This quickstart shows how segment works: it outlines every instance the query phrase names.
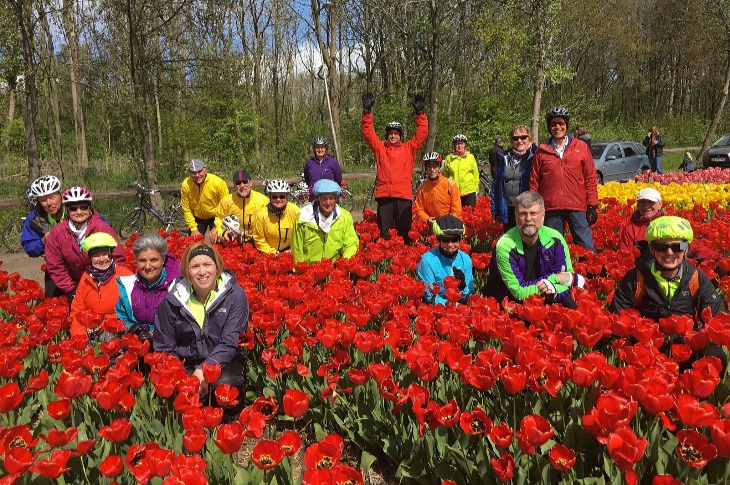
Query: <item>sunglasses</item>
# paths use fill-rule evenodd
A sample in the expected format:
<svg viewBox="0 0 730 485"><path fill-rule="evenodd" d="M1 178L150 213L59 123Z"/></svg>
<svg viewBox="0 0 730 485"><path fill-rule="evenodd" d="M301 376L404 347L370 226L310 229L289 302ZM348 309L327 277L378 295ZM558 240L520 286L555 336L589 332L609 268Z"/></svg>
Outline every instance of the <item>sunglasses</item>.
<svg viewBox="0 0 730 485"><path fill-rule="evenodd" d="M67 209L70 212L75 212L78 210L85 211L89 210L90 206L88 205L78 205L74 206L68 206Z"/></svg>
<svg viewBox="0 0 730 485"><path fill-rule="evenodd" d="M234 181L234 185L244 185L249 183L251 181L249 180L237 180L239 181Z"/></svg>
<svg viewBox="0 0 730 485"><path fill-rule="evenodd" d="M551 127L556 126L564 126L566 125L565 121L560 120L558 121L552 121L550 124Z"/></svg>
<svg viewBox="0 0 730 485"><path fill-rule="evenodd" d="M515 135L511 137L512 141L525 140L529 139L529 135Z"/></svg>
<svg viewBox="0 0 730 485"><path fill-rule="evenodd" d="M273 200L278 200L287 199L287 195L273 195L273 194L269 196Z"/></svg>
<svg viewBox="0 0 730 485"><path fill-rule="evenodd" d="M681 252L687 250L689 246L687 242L681 241L683 242L668 243L654 242L650 245L654 251L661 252L665 252L671 249L675 253Z"/></svg>
<svg viewBox="0 0 730 485"><path fill-rule="evenodd" d="M447 243L456 243L460 242L461 238L460 236L442 236L438 239L442 242Z"/></svg>

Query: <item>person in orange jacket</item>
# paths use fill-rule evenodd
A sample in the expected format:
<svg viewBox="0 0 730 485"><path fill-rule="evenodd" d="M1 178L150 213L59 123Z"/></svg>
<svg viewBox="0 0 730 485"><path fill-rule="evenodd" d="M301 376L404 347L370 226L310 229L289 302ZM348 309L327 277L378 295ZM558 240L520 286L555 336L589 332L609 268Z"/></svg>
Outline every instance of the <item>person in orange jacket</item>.
<svg viewBox="0 0 730 485"><path fill-rule="evenodd" d="M363 113L361 127L363 137L374 154L376 165L376 187L375 196L377 203L377 221L381 238L389 239L388 229L396 228L397 232L405 241L409 242L408 234L412 223L412 203L413 195L411 185L412 176L416 155L427 138L428 132L428 120L424 112L424 97L418 94L412 103L415 113L415 135L406 142L402 142L403 130L402 124L397 122L388 123L386 130L387 139L383 142L379 139L374 128L372 110L375 100L372 93L367 92L362 95Z"/></svg>
<svg viewBox="0 0 730 485"><path fill-rule="evenodd" d="M424 154L423 161L426 179L418 189L414 205L416 218L420 222L431 224L439 217L446 215L451 215L460 219L462 209L460 191L454 182L441 174L443 160L440 154L436 152Z"/></svg>

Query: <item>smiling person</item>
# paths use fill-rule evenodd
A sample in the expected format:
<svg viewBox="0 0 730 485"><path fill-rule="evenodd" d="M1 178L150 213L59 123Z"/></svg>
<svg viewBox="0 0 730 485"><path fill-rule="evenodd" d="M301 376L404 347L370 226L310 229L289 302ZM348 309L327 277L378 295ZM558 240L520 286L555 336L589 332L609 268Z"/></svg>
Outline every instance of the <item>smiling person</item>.
<svg viewBox="0 0 730 485"><path fill-rule="evenodd" d="M651 126L643 141L643 144L646 148L646 153L649 158L651 172L655 172L661 174L663 173L662 168L663 148L664 150L665 142L664 137L660 134L656 126Z"/></svg>
<svg viewBox="0 0 730 485"><path fill-rule="evenodd" d="M104 232L97 232L86 237L82 245L83 251L88 254L90 262L79 282L75 297L71 305L71 315L72 319L70 333L72 337L94 338L99 335L99 330L87 330L79 318L86 312L92 312L98 315L107 316L115 316L115 306L119 297L119 290L115 281L115 277L124 277L133 274L125 266L116 264L113 251L119 246L114 237Z"/></svg>
<svg viewBox="0 0 730 485"><path fill-rule="evenodd" d="M342 170L338 161L328 154L328 140L323 136L316 136L312 141L312 156L305 162L304 169L304 179L309 189L309 198L310 202L316 200L317 196L314 192L314 186L319 180L324 179L331 180L342 186L343 181Z"/></svg>
<svg viewBox="0 0 730 485"><path fill-rule="evenodd" d="M326 179L321 179L313 186L313 192L317 197L315 201L303 207L294 226L292 242L292 252L295 262L317 262L324 258L332 259L343 258L349 258L356 254L359 246L359 241L350 212L338 205L337 201L341 191L340 187L336 182Z"/></svg>
<svg viewBox="0 0 730 485"><path fill-rule="evenodd" d="M596 253L590 226L596 223L598 218L597 208L598 204L597 175L594 162L588 146L582 141L569 135L570 113L564 107L553 107L546 114L546 123L551 136L549 140L539 146L534 154L530 179L530 190L539 192L543 196L545 203L545 224L563 235L565 223L569 226L574 242Z"/></svg>
<svg viewBox="0 0 730 485"><path fill-rule="evenodd" d="M231 241L238 238L243 242L252 242L252 226L254 215L269 202L268 198L263 194L252 189L251 176L247 170L242 169L233 173L233 181L235 192L224 197L215 209L215 231L211 231L210 236L211 242L216 242L221 238L226 241ZM224 226L223 219L228 216L235 216L239 222L240 236Z"/></svg>
<svg viewBox="0 0 730 485"><path fill-rule="evenodd" d="M189 176L182 182L181 191L181 209L192 236L204 235L208 229L215 230L215 211L221 200L229 194L228 186L220 177L208 173L206 165L201 159L191 159L188 165Z"/></svg>
<svg viewBox="0 0 730 485"><path fill-rule="evenodd" d="M524 125L516 125L510 132L509 138L512 146L509 150L501 153L499 160L495 166L494 177L491 192L491 211L494 219L502 222L504 232L516 226L515 211L516 198L519 194L529 189L532 163L536 147L532 142L529 128Z"/></svg>
<svg viewBox="0 0 730 485"><path fill-rule="evenodd" d="M457 134L452 138L453 152L445 157L443 169L443 175L453 181L459 189L461 200L461 207L468 206L475 208L476 204L477 193L479 185L479 169L475 158L467 149L468 138L462 134Z"/></svg>
<svg viewBox="0 0 730 485"><path fill-rule="evenodd" d="M81 249L86 237L99 232L107 233L118 241L118 235L111 226L101 218L97 211L92 207L93 197L90 191L84 187L71 187L65 191L62 197L62 203L65 207L66 219L54 226L46 238L45 258L47 271L57 288L72 300L76 290L77 285L90 263L89 255ZM125 262L124 250L118 243L113 251L114 263L122 267Z"/></svg>
<svg viewBox="0 0 730 485"><path fill-rule="evenodd" d="M426 178L417 191L414 206L415 215L418 221L431 225L438 217L449 214L460 219L462 211L462 200L459 189L455 183L441 174L441 170L443 165L442 158L436 151L424 155L422 159Z"/></svg>
<svg viewBox="0 0 730 485"><path fill-rule="evenodd" d="M220 377L212 386L211 393L219 384L226 383L239 390L239 404L224 409L224 417L228 420L237 418L245 403L245 355L238 345L240 334L245 332L249 317L249 305L244 290L237 284L233 273L224 269L223 261L219 252L214 246L205 242L197 242L188 247L181 258L180 269L182 277L175 282L157 310L154 327L153 344L156 352L164 352L177 356L184 364L186 370L200 380L201 394L206 394L208 389L203 372L203 365L221 365Z"/></svg>
<svg viewBox="0 0 730 485"><path fill-rule="evenodd" d="M259 251L265 254L276 254L290 250L294 225L300 210L296 205L288 201L290 189L289 183L283 180L270 180L267 186L267 192L269 196L269 203L258 211L254 217L252 234L255 246Z"/></svg>
<svg viewBox="0 0 730 485"><path fill-rule="evenodd" d="M118 318L124 321L126 330L137 334L142 339L150 339L153 334L155 313L159 305L165 297L174 280L180 276L179 263L174 255L168 253L167 241L157 233L147 233L136 239L132 245L137 274L117 277L119 297L115 310Z"/></svg>

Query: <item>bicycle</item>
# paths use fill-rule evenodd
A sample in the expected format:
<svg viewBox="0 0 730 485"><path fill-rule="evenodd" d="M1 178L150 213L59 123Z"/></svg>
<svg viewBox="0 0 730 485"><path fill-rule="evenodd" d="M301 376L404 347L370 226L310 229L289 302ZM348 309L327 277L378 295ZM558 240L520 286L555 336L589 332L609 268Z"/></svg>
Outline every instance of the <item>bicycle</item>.
<svg viewBox="0 0 730 485"><path fill-rule="evenodd" d="M478 161L479 173L479 191L482 195L486 196L490 196L491 191L493 184L493 178L491 174L491 168L489 163Z"/></svg>
<svg viewBox="0 0 730 485"><path fill-rule="evenodd" d="M8 253L20 252L23 248L20 242L20 238L27 215L11 220L2 230L2 243L5 247ZM28 213L35 207L35 199L26 192L26 208Z"/></svg>
<svg viewBox="0 0 730 485"><path fill-rule="evenodd" d="M145 187L135 180L133 184L139 198L138 206L134 208L124 216L118 226L117 230L120 238L126 239L133 233L141 234L146 226L148 214L154 216L165 230L169 231L173 229L179 230L182 232L188 229L186 222L181 209L181 204L179 200L171 204L163 214L152 206L150 196L160 192L157 190L152 190ZM177 192L172 195L179 197L181 193Z"/></svg>

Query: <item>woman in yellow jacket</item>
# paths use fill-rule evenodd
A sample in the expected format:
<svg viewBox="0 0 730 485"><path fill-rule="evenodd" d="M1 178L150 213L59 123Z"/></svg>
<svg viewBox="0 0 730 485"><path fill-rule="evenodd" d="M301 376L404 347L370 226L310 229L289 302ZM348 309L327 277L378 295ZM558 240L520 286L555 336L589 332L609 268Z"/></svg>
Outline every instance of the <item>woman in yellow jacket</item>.
<svg viewBox="0 0 730 485"><path fill-rule="evenodd" d="M294 226L299 214L299 208L294 204L288 201L288 195L290 191L290 185L285 180L270 180L267 186L267 192L269 196L269 202L267 206L260 209L254 218L253 229L253 240L256 247L260 252L267 254L277 254L290 249Z"/></svg>
<svg viewBox="0 0 730 485"><path fill-rule="evenodd" d="M461 203L462 207L467 206L476 207L476 200L479 183L479 171L475 157L466 149L468 138L462 134L457 134L452 139L454 151L445 158L445 165L443 171L443 175L454 181L459 189L461 196Z"/></svg>

